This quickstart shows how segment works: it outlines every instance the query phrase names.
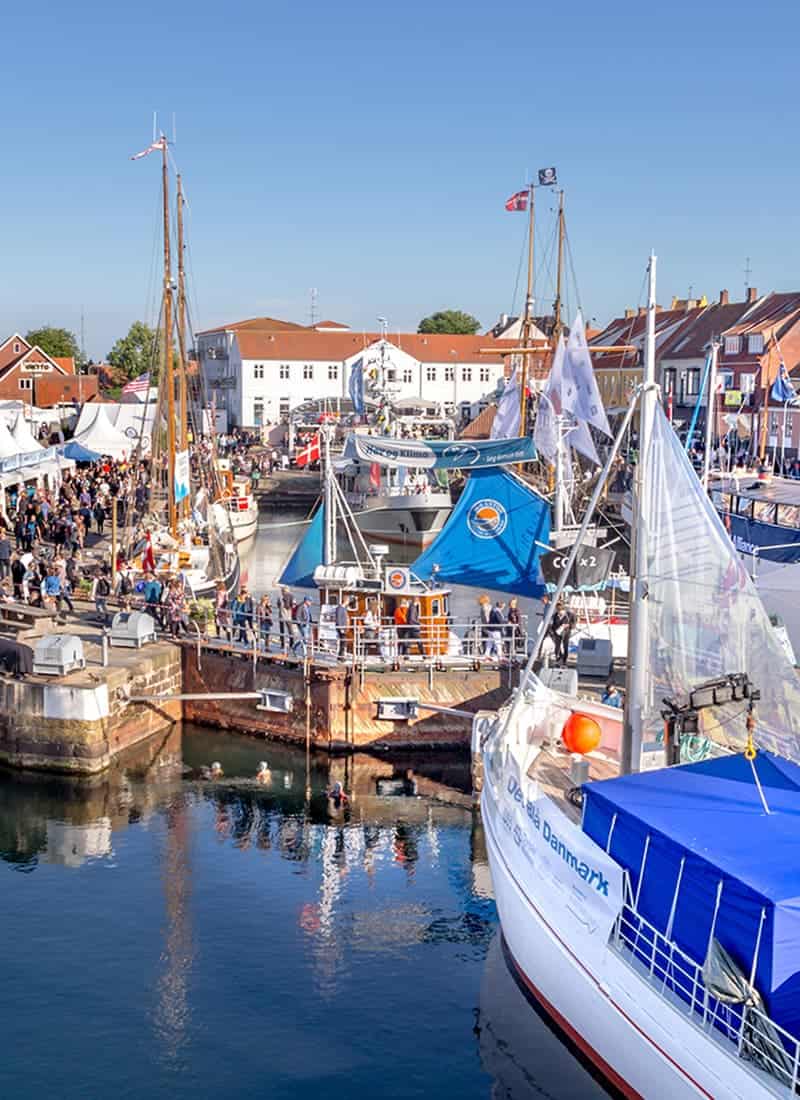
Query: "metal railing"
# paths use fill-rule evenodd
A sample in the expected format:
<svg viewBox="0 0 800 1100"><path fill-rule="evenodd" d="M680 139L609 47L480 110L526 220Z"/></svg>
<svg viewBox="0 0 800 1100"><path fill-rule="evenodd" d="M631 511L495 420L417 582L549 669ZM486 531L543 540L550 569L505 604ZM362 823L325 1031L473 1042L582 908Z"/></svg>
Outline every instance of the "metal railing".
<svg viewBox="0 0 800 1100"><path fill-rule="evenodd" d="M618 917L612 935L612 943L618 953L632 954L638 964L637 971L645 970L649 984L663 996L671 994L670 1003L683 1002L688 1016L699 1018L695 1021L706 1031L716 1030L731 1045L730 1053L752 1062L786 1087L786 1096L795 1095L800 1079L800 1041L753 1005L724 1003L709 991L703 979L703 968L657 928L638 913L632 904L625 904Z"/></svg>

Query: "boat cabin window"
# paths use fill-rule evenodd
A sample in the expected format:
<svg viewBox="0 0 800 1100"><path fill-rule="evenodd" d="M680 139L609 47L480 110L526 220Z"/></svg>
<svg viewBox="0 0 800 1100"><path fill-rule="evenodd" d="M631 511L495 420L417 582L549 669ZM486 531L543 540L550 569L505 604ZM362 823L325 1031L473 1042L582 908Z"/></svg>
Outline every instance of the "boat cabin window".
<svg viewBox="0 0 800 1100"><path fill-rule="evenodd" d="M766 501L756 501L753 516L756 521L775 524L776 520L775 514L776 512L776 505Z"/></svg>
<svg viewBox="0 0 800 1100"><path fill-rule="evenodd" d="M747 518L752 518L753 514L753 506L754 502L748 498L740 497L736 499L736 505L735 510L736 514L743 516Z"/></svg>
<svg viewBox="0 0 800 1100"><path fill-rule="evenodd" d="M439 617L441 614L441 609L440 600L437 598L433 598L431 601L431 617Z"/></svg>
<svg viewBox="0 0 800 1100"><path fill-rule="evenodd" d="M789 528L796 528L800 527L800 506L780 505L778 509L777 521L778 525Z"/></svg>

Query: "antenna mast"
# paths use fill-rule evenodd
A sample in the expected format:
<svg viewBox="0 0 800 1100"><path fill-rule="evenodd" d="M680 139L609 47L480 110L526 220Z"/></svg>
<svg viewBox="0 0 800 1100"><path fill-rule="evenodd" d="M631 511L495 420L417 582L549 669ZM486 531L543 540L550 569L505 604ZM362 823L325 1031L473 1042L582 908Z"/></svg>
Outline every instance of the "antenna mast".
<svg viewBox="0 0 800 1100"><path fill-rule="evenodd" d="M317 322L318 302L318 290L315 286L310 289L310 325L313 329Z"/></svg>

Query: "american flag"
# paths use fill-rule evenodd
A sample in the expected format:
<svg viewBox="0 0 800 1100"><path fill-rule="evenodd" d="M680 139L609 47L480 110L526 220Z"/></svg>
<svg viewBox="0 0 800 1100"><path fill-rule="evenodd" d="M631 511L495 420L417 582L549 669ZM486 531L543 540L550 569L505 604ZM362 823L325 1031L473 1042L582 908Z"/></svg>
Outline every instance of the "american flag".
<svg viewBox="0 0 800 1100"><path fill-rule="evenodd" d="M528 198L529 198L528 189L517 192L508 199L505 204L506 211L523 211L527 210Z"/></svg>
<svg viewBox="0 0 800 1100"><path fill-rule="evenodd" d="M124 386L121 391L122 394L130 394L143 392L148 390L150 385L150 377L148 372L133 379Z"/></svg>
<svg viewBox="0 0 800 1100"><path fill-rule="evenodd" d="M133 160L140 159L155 151L160 151L164 149L166 145L166 139L163 134L160 138L145 149L131 156L130 159Z"/></svg>

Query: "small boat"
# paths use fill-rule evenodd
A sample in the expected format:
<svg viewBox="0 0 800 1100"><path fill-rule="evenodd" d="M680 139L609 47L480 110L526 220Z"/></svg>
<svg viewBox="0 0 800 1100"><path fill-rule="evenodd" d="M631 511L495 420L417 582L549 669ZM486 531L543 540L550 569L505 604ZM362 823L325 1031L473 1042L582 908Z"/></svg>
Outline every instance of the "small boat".
<svg viewBox="0 0 800 1100"><path fill-rule="evenodd" d="M451 512L452 501L449 487L431 478L427 470L401 467L394 469L350 460L338 473L347 500L352 509L357 524L362 533L379 541L411 548L418 551L426 549L442 530Z"/></svg>
<svg viewBox="0 0 800 1100"><path fill-rule="evenodd" d="M258 506L249 477L239 474L232 474L228 460L219 459L217 464L222 480L222 490L220 498L215 503L221 505L226 512L236 543L242 543L253 537L257 531L258 521Z"/></svg>

